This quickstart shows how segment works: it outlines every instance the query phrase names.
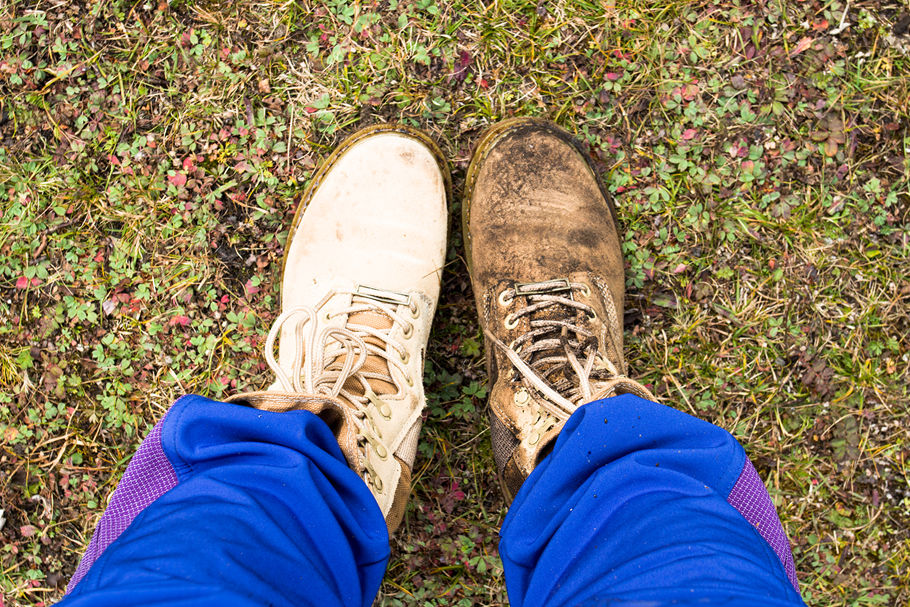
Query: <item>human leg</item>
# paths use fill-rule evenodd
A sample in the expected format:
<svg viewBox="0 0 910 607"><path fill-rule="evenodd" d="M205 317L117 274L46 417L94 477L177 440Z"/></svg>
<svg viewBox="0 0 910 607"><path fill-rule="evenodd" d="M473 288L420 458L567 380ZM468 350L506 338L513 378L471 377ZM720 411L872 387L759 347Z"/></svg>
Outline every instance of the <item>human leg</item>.
<svg viewBox="0 0 910 607"><path fill-rule="evenodd" d="M181 603L231 605L370 605L379 586L388 558L388 533L381 513L367 486L348 466L328 425L307 410L275 413L189 395L177 401L142 444L114 493L62 605L148 605Z"/></svg>
<svg viewBox="0 0 910 607"><path fill-rule="evenodd" d="M503 526L500 553L505 567L510 603L516 606L621 604L652 600L653 604L802 605L790 547L767 492L738 442L727 431L676 410L627 394L584 405L577 410L562 429L551 454L544 459L519 490Z"/></svg>

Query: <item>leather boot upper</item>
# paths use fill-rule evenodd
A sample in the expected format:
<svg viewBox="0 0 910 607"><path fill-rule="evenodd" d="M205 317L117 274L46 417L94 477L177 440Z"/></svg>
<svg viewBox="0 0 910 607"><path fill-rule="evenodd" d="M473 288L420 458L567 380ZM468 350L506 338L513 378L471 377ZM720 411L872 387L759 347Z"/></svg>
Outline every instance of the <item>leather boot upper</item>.
<svg viewBox="0 0 910 607"><path fill-rule="evenodd" d="M540 120L520 119L494 126L480 143L469 168L463 212L465 243L480 322L485 338L485 350L491 386L489 399L494 453L508 500L549 449L568 417L581 404L620 392L632 392L653 399L645 389L625 376L622 330L624 277L619 234L612 203L572 137L554 125Z"/></svg>

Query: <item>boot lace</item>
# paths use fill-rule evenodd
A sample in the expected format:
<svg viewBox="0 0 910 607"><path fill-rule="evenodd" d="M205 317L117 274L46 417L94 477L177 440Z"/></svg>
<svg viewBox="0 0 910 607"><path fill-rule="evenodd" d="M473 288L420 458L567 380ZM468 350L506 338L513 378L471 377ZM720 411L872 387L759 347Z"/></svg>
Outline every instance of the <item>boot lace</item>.
<svg viewBox="0 0 910 607"><path fill-rule="evenodd" d="M505 355L518 373L525 387L534 389L546 398L540 404L549 413L561 421L567 420L580 404L622 393L632 393L654 401L654 396L644 387L625 376L624 372L599 346L601 340L608 340L604 347L610 349L618 362L622 360L619 343L608 334L609 326L599 337L591 326L598 316L592 307L573 298L573 291L590 294L588 285L563 279L527 284L519 284L500 293L499 303L507 306L520 296L526 303L505 318L506 328L515 328L522 317L529 317L529 329L507 345L495 336L489 328L484 329L485 334ZM611 323L618 323L611 297L606 297L605 303Z"/></svg>
<svg viewBox="0 0 910 607"><path fill-rule="evenodd" d="M392 416L391 407L376 393L400 395L403 389L390 371L393 366L399 369L409 387L414 386L406 367L409 360L408 351L401 342L391 337L391 329L398 324L407 336L415 329L410 320L397 312L400 302L382 301L371 295L364 295L358 291L330 291L315 307L299 306L285 311L274 321L265 342L265 357L282 391L335 398L349 405L358 424L357 435L358 444L363 449L368 442L380 458L386 459L390 453L380 441L382 434L373 417L376 412L387 420ZM287 325L292 328L290 365L283 367L275 357L275 343ZM351 306L325 312L321 311L329 300L340 294L352 295ZM388 318L387 327L379 328L350 319L366 317L361 313ZM363 470L378 490L382 492L382 481L368 462ZM323 322L344 314L349 318L343 327L324 326ZM403 295L412 319L419 315L418 305ZM394 386L394 394L384 387Z"/></svg>

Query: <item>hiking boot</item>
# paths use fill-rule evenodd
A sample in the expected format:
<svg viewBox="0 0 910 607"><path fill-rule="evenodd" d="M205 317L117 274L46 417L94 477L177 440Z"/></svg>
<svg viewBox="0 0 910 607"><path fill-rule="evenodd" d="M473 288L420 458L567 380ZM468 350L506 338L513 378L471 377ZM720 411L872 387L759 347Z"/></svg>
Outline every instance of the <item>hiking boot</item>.
<svg viewBox="0 0 910 607"><path fill-rule="evenodd" d="M446 247L447 217L446 203L450 180L447 166L438 147L424 133L399 125L379 125L362 130L341 143L315 175L293 221L286 246L282 283L281 310L268 335L264 354L277 379L266 391L242 394L232 399L269 411L310 410L323 418L331 426L349 466L362 476L378 502L391 533L401 522L411 485L411 474L425 402L422 382L425 350L437 301ZM273 350L278 340L278 359Z"/></svg>
<svg viewBox="0 0 910 607"><path fill-rule="evenodd" d="M625 376L622 327L624 288L624 273L615 208L581 149L569 134L548 121L520 117L495 125L483 135L467 172L463 210L464 243L484 340L490 388L491 439L503 491L509 503L535 466L547 455L566 420L582 404L624 392L655 400L648 390Z"/></svg>

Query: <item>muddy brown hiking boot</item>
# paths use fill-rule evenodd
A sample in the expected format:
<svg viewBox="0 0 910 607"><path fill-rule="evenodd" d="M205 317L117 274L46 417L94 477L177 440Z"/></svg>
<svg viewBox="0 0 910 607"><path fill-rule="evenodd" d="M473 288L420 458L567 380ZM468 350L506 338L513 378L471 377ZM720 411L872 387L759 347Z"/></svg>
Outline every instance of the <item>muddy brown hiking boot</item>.
<svg viewBox="0 0 910 607"><path fill-rule="evenodd" d="M463 208L464 243L484 340L490 383L491 438L500 479L507 501L511 500L529 474L548 452L565 422L581 404L624 392L655 400L645 387L626 377L622 334L624 271L614 206L574 139L556 125L542 120L521 118L498 123L483 135L468 170Z"/></svg>
<svg viewBox="0 0 910 607"><path fill-rule="evenodd" d="M265 391L237 395L232 400L270 411L309 410L324 419L333 430L348 464L365 480L385 517L390 533L401 523L411 485L411 468L415 457L425 401L423 386L424 355L438 298L446 247L448 170L439 148L423 133L400 125L378 125L359 131L340 144L314 177L294 219L287 241L282 282L281 312L268 335L264 355L277 380Z"/></svg>

